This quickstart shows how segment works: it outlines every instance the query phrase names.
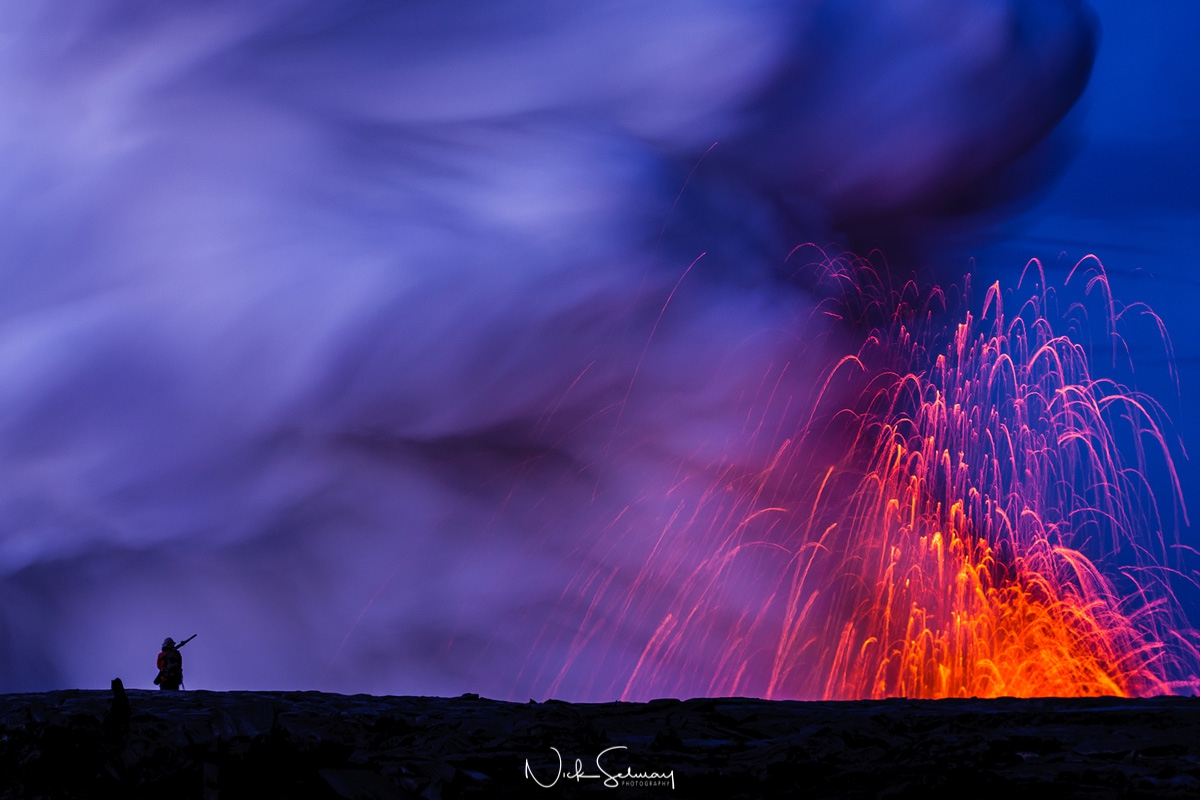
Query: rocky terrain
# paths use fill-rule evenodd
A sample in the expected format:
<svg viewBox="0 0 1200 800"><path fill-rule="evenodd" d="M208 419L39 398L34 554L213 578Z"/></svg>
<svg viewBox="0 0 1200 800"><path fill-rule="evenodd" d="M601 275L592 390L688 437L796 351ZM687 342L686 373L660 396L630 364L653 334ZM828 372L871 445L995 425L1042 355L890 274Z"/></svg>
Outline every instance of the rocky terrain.
<svg viewBox="0 0 1200 800"><path fill-rule="evenodd" d="M308 692L152 692L115 690L0 695L0 797L344 798L565 797L936 797L1168 797L1200 796L1200 698L983 700L847 702L779 702L730 698L594 704L501 702L468 695L456 698L347 696Z"/></svg>

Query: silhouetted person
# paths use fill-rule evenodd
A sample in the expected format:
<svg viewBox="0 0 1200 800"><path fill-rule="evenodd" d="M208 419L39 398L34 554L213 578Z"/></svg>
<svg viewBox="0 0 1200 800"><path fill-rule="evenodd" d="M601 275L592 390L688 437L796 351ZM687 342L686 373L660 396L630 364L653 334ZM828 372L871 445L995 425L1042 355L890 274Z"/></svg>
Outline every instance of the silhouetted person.
<svg viewBox="0 0 1200 800"><path fill-rule="evenodd" d="M183 683L182 656L179 649L195 638L194 634L177 645L170 636L163 641L162 650L158 655L157 664L159 671L154 683L160 686L160 690L178 690Z"/></svg>
<svg viewBox="0 0 1200 800"><path fill-rule="evenodd" d="M124 735L128 730L131 713L131 708L126 691L120 678L116 678L111 681L113 696L110 707L103 717L102 723L105 731L114 736Z"/></svg>

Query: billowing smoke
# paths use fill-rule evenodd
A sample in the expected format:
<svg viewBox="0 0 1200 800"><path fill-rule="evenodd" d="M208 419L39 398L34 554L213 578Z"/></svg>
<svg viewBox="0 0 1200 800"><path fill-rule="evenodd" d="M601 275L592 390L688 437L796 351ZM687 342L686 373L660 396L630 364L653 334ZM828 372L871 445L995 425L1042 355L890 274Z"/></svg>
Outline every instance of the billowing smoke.
<svg viewBox="0 0 1200 800"><path fill-rule="evenodd" d="M747 413L765 392L807 396L820 364L818 347L797 348L797 323L812 306L784 258L805 240L859 247L978 207L1074 103L1090 72L1096 26L1078 0L690 0L566 3L551 0L202 3L6 3L0 21L0 691L149 684L160 639L200 634L185 652L189 686L520 696L547 689L542 675L558 655L538 649L589 621L560 612L578 604L580 569L615 575L640 548L596 547L609 530L652 538L689 490L720 469L759 469L771 450L748 432ZM784 426L804 408L779 403L754 425ZM647 633L634 627L612 641L636 654ZM591 684L566 682L556 693L584 700Z"/></svg>

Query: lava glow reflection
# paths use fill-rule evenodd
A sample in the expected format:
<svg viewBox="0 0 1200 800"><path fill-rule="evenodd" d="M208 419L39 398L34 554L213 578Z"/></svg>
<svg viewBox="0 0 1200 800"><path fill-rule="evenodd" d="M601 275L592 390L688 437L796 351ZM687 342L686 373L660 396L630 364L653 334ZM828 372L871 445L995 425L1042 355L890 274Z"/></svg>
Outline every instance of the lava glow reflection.
<svg viewBox="0 0 1200 800"><path fill-rule="evenodd" d="M1173 531L1183 513L1163 412L1153 400L1092 369L1092 359L1117 373L1125 349L1119 331L1136 320L1162 328L1148 308L1115 306L1100 262L1090 258L1076 266L1060 289L1048 289L1040 265L1032 261L1023 279L1027 299L1009 314L1019 295L990 286L975 314L946 306L970 307L970 293L890 289L866 261L824 260L819 285L836 287L816 316L869 330L863 346L824 374L809 425L779 444L770 467L756 475L725 474L683 521L667 526L618 609L621 615L652 614L658 621L619 692L626 698L698 693L812 699L1144 695L1196 690L1196 651L1171 589ZM657 604L642 593L662 584L676 587L672 601Z"/></svg>

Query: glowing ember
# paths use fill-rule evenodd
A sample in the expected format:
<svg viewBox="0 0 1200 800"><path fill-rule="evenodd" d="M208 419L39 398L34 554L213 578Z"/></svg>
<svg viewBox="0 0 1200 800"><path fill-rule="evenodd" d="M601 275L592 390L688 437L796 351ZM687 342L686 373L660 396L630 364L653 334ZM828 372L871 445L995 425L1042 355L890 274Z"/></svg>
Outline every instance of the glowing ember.
<svg viewBox="0 0 1200 800"><path fill-rule="evenodd" d="M748 694L776 698L855 699L893 697L1145 695L1195 688L1195 651L1182 629L1167 574L1168 547L1148 473L1179 489L1158 406L1145 396L1093 375L1088 360L1089 332L1098 325L1111 343L1126 313L1150 314L1144 307L1116 311L1100 264L1089 258L1068 275L1103 312L1087 317L1088 302L1058 314L1056 293L1044 288L1009 318L998 284L987 290L979 318L964 312L948 327L937 290L918 306L913 286L889 292L865 262L825 261L822 284L851 287L821 307L826 316L874 323L864 346L825 375L813 418L804 430L779 446L769 470L754 476L727 475L680 524L668 525L620 603L593 590L592 607L605 606L623 622L652 613L660 619L620 692L625 699L675 693ZM642 592L673 585L676 598L665 606ZM1053 319L1065 319L1077 340L1056 332Z"/></svg>

